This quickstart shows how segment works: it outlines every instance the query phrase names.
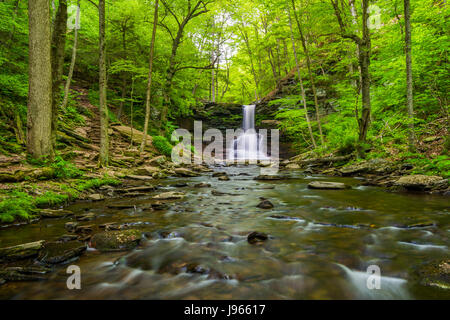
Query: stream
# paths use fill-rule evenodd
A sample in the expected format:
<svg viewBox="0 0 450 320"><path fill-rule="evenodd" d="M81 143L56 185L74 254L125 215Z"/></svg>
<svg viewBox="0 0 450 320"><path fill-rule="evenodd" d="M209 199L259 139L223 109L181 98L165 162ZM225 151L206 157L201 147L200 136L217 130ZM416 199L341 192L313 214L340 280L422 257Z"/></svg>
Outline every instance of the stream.
<svg viewBox="0 0 450 320"><path fill-rule="evenodd" d="M8 282L0 287L0 299L398 299L449 298L443 291L418 285L407 280L410 268L425 261L448 258L450 227L448 198L436 195L393 193L379 188L362 186L359 178L335 178L308 175L300 171L282 171L283 180L258 181L253 178L261 173L258 166L214 167L230 176L230 181L220 181L209 173L195 178L170 178L161 181L157 190L136 198L125 198L118 196L99 202L80 201L65 208L76 213L95 213L96 219L88 223L98 225L109 222L128 223L145 234L146 238L134 251L103 253L90 248L77 260L64 265L58 265L48 280L36 282ZM46 219L25 226L0 230L1 247L39 240L54 240L67 232L63 225L74 218ZM168 209L156 211L148 209L154 195L168 190L186 193L185 199L169 201ZM306 187L313 180L343 182L353 187L347 190L313 190ZM66 269L71 263L81 267L81 290L68 290ZM381 288L369 290L366 285L368 274L365 270L372 265L378 265L381 271ZM246 236L253 231L266 233L270 238L259 245L249 244ZM272 209L257 208L261 196L274 204ZM210 187L199 188L193 186L201 182L210 183ZM133 208L118 208L130 204Z"/></svg>

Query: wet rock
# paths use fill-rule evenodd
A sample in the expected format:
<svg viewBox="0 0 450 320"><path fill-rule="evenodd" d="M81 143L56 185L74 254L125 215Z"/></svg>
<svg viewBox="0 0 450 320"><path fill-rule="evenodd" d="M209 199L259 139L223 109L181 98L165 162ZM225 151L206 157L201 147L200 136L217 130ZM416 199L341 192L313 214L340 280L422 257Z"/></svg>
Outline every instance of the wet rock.
<svg viewBox="0 0 450 320"><path fill-rule="evenodd" d="M91 221L95 219L96 219L96 215L95 214L91 212L92 213L88 213L83 215L76 216L76 220L79 221Z"/></svg>
<svg viewBox="0 0 450 320"><path fill-rule="evenodd" d="M301 168L299 164L294 163L289 163L291 164L288 164L284 167L289 170L294 170L299 169Z"/></svg>
<svg viewBox="0 0 450 320"><path fill-rule="evenodd" d="M65 226L64 226L67 231L71 232L75 232L76 228L78 227L79 223L75 222L69 222L65 223Z"/></svg>
<svg viewBox="0 0 450 320"><path fill-rule="evenodd" d="M100 194L92 194L88 196L88 199L94 201L100 201L105 199L104 195Z"/></svg>
<svg viewBox="0 0 450 320"><path fill-rule="evenodd" d="M260 175L254 178L254 180L270 181L271 180L282 180L283 178L283 177L276 175Z"/></svg>
<svg viewBox="0 0 450 320"><path fill-rule="evenodd" d="M174 184L171 186L177 188L188 187L188 184L186 183L177 183L175 184Z"/></svg>
<svg viewBox="0 0 450 320"><path fill-rule="evenodd" d="M198 173L185 168L175 168L174 171L176 176L183 177L196 177L201 175Z"/></svg>
<svg viewBox="0 0 450 320"><path fill-rule="evenodd" d="M43 218L62 218L73 215L75 214L71 211L67 210L56 210L48 209L44 209L39 211L39 215Z"/></svg>
<svg viewBox="0 0 450 320"><path fill-rule="evenodd" d="M226 172L214 172L212 175L212 177L219 177L228 175L226 173Z"/></svg>
<svg viewBox="0 0 450 320"><path fill-rule="evenodd" d="M251 232L247 237L247 241L251 244L257 244L255 245L261 244L267 240L268 240L268 235L264 233L256 232Z"/></svg>
<svg viewBox="0 0 450 320"><path fill-rule="evenodd" d="M448 187L448 180L438 176L414 175L410 175L408 176L404 176L397 180L393 186L402 187L408 190L422 191L427 190L431 190L444 189Z"/></svg>
<svg viewBox="0 0 450 320"><path fill-rule="evenodd" d="M228 181L231 179L226 175L218 177L218 180L221 181Z"/></svg>
<svg viewBox="0 0 450 320"><path fill-rule="evenodd" d="M340 169L340 173L347 176L351 175L364 174L374 174L379 175L388 174L394 171L395 169L393 165L390 161L383 159L370 159L372 160L364 161L360 162L346 166Z"/></svg>
<svg viewBox="0 0 450 320"><path fill-rule="evenodd" d="M58 241L65 242L76 240L77 240L78 236L73 234L65 234L58 238Z"/></svg>
<svg viewBox="0 0 450 320"><path fill-rule="evenodd" d="M164 231L160 231L159 233L158 231L158 236L163 239L170 239L177 238L181 237L181 234L177 232Z"/></svg>
<svg viewBox="0 0 450 320"><path fill-rule="evenodd" d="M232 196L238 196L238 194L234 194L222 192L216 190L212 190L211 193L212 195L217 196L223 196L227 195Z"/></svg>
<svg viewBox="0 0 450 320"><path fill-rule="evenodd" d="M351 187L343 183L331 182L314 181L308 184L308 188L313 189L336 190L348 189Z"/></svg>
<svg viewBox="0 0 450 320"><path fill-rule="evenodd" d="M265 209L271 209L275 206L268 200L265 199L261 201L257 206L258 208Z"/></svg>
<svg viewBox="0 0 450 320"><path fill-rule="evenodd" d="M450 290L450 259L446 259L444 260L438 260L430 262L414 267L411 276L412 279L416 281L420 284L424 286L434 287L445 290Z"/></svg>
<svg viewBox="0 0 450 320"><path fill-rule="evenodd" d="M157 172L152 175L153 178L156 179L164 179L168 177L168 174L162 171L158 172Z"/></svg>
<svg viewBox="0 0 450 320"><path fill-rule="evenodd" d="M183 199L185 195L184 193L180 192L164 192L166 193L162 193L153 197L153 199L164 200L170 200Z"/></svg>
<svg viewBox="0 0 450 320"><path fill-rule="evenodd" d="M9 281L30 281L43 280L47 278L42 275L51 272L51 269L45 267L35 266L29 267L9 267L4 269L0 269L0 285L3 278L4 282Z"/></svg>
<svg viewBox="0 0 450 320"><path fill-rule="evenodd" d="M197 188L207 188L211 187L211 184L204 182L200 182L202 183L195 184L194 187Z"/></svg>
<svg viewBox="0 0 450 320"><path fill-rule="evenodd" d="M165 210L166 210L170 207L167 204L159 202L156 202L151 204L151 208L156 211Z"/></svg>
<svg viewBox="0 0 450 320"><path fill-rule="evenodd" d="M100 233L95 234L91 239L91 246L101 251L105 252L112 251L117 251L130 250L135 248L139 243L141 239L142 235L140 231L133 229L122 231L108 231Z"/></svg>
<svg viewBox="0 0 450 320"><path fill-rule="evenodd" d="M297 217L286 216L280 215L270 215L272 216L268 216L273 219L284 220L291 220L300 221L305 220Z"/></svg>
<svg viewBox="0 0 450 320"><path fill-rule="evenodd" d="M83 234L84 235L92 233L94 228L94 225L85 225L81 226L77 226L75 229L75 233L79 234Z"/></svg>
<svg viewBox="0 0 450 320"><path fill-rule="evenodd" d="M161 155L161 156L156 157L149 160L148 163L151 166L159 167L164 166L167 162L167 160L165 156Z"/></svg>
<svg viewBox="0 0 450 320"><path fill-rule="evenodd" d="M147 185L145 186L134 187L122 189L117 189L116 192L121 193L126 193L143 192L150 192L155 190L156 188L152 185L147 186Z"/></svg>
<svg viewBox="0 0 450 320"><path fill-rule="evenodd" d="M126 175L125 178L132 180L146 181L153 180L153 178L152 176L140 175Z"/></svg>
<svg viewBox="0 0 450 320"><path fill-rule="evenodd" d="M39 252L42 248L45 242L46 241L42 240L38 241L4 248L0 248L0 261L13 261L32 257L37 256Z"/></svg>
<svg viewBox="0 0 450 320"><path fill-rule="evenodd" d="M47 242L39 253L38 260L43 263L48 264L56 264L65 262L81 255L86 249L86 245L79 241L71 241L67 242Z"/></svg>
<svg viewBox="0 0 450 320"><path fill-rule="evenodd" d="M107 208L114 209L130 209L135 208L135 205L133 204L115 204L111 205L108 205Z"/></svg>
<svg viewBox="0 0 450 320"><path fill-rule="evenodd" d="M138 176L148 176L150 177L155 173L159 172L161 169L157 167L149 166L143 166L145 167L136 168L138 169L134 170L134 174Z"/></svg>

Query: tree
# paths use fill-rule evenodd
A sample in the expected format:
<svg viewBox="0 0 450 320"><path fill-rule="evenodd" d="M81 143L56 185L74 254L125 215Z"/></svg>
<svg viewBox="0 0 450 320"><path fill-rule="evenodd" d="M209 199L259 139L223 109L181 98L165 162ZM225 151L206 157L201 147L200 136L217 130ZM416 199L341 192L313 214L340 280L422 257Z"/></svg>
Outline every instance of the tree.
<svg viewBox="0 0 450 320"><path fill-rule="evenodd" d="M166 29L172 39L171 53L169 58L169 62L166 73L166 78L162 89L164 101L161 113L161 125L166 122L170 101L170 97L174 75L180 70L189 68L193 68L197 69L202 68L210 68L213 66L201 67L189 66L177 67L177 63L176 58L178 49L182 41L185 28L193 19L209 11L207 7L214 0L204 1L200 0L193 3L191 0L185 1L186 7L184 13L180 18L166 0L161 0L166 10L165 16L162 20L169 14L174 18L177 28L176 34L174 35L168 25L160 21L160 25Z"/></svg>
<svg viewBox="0 0 450 320"><path fill-rule="evenodd" d="M49 1L45 0L28 0L29 29L29 78L28 101L27 126L27 150L30 155L36 158L53 156L53 148L51 140L52 128L52 76L51 53L51 39L50 10Z"/></svg>
<svg viewBox="0 0 450 320"><path fill-rule="evenodd" d="M371 83L369 67L370 65L371 44L370 39L370 30L368 25L369 13L368 15L369 4L369 0L362 0L362 37L356 34L351 32L343 19L341 11L342 6L339 5L339 0L330 0L333 6L334 10L341 32L341 36L346 39L350 39L355 42L359 49L359 64L361 75L362 109L361 116L358 120L359 132L359 142L366 142L367 134L371 119L371 106L370 87ZM362 155L361 149L359 150L360 155Z"/></svg>
<svg viewBox="0 0 450 320"><path fill-rule="evenodd" d="M72 51L71 61L68 74L65 85L64 90L64 95L62 104L61 106L63 110L67 107L69 91L73 75L74 68L76 60L77 51L78 33L79 26L80 22L80 2L81 1L77 0L77 8L75 24L74 29L74 39Z"/></svg>
<svg viewBox="0 0 450 320"><path fill-rule="evenodd" d="M99 97L100 125L100 148L99 165L102 167L108 166L109 162L109 132L108 134L109 127L108 118L107 93L106 66L106 54L105 31L105 0L99 0L98 6L99 20Z"/></svg>
<svg viewBox="0 0 450 320"><path fill-rule="evenodd" d="M310 80L313 93L315 107L316 117L321 143L323 146L324 141L322 129L321 120L317 95L317 92L314 79L311 68L311 60L308 48L305 39L301 24L297 15L295 3L295 0L292 0L293 14L295 18L299 32L303 49L306 57L306 62L308 71L309 79Z"/></svg>
<svg viewBox="0 0 450 320"><path fill-rule="evenodd" d="M413 86L412 69L411 46L411 32L410 9L410 0L404 0L405 29L405 51L406 65L407 99L408 120L409 134L409 146L412 151L416 150L415 149L414 119L413 94Z"/></svg>
<svg viewBox="0 0 450 320"><path fill-rule="evenodd" d="M295 59L296 67L298 74L299 81L301 90L302 100L305 113L305 116L312 143L315 149L317 147L315 139L313 133L308 113L306 102L306 96L303 84L303 81L300 70L300 66L298 60L296 48L295 41L293 34L292 20L291 16L289 3L287 1L287 9L289 18L289 22L293 51Z"/></svg>
<svg viewBox="0 0 450 320"><path fill-rule="evenodd" d="M142 154L146 145L146 140L148 131L148 127L151 111L151 97L152 75L153 68L154 52L154 48L155 44L157 27L158 19L158 10L159 0L155 0L154 12L153 27L151 43L150 48L149 67L149 71L147 84L146 99L146 107L144 125L144 133L140 148L140 153Z"/></svg>
<svg viewBox="0 0 450 320"><path fill-rule="evenodd" d="M52 140L53 148L56 148L56 143L58 124L58 117L60 101L61 86L63 82L62 75L63 75L64 59L64 54L66 38L67 22L67 0L60 0L59 3L53 26L52 39L51 60L52 58Z"/></svg>

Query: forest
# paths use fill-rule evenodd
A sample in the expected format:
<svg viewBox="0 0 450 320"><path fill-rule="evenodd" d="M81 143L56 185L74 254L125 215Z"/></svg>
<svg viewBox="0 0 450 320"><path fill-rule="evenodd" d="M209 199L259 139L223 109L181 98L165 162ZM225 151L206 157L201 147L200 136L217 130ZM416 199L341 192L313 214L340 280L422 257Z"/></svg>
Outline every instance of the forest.
<svg viewBox="0 0 450 320"><path fill-rule="evenodd" d="M57 294L77 299L76 291L66 292L50 274L70 259L78 259L83 266L89 266L89 249L129 255L114 280L128 268L156 271L138 276L154 286L129 285L126 298L175 299L181 298L228 299L232 297L272 299L449 298L448 205L450 172L449 97L449 4L443 0L57 0L0 0L0 298L55 298ZM280 156L268 165L264 163L218 161L216 165L201 163L179 165L170 160L179 141L172 138L177 129L193 130L194 121L202 121L203 128L279 130ZM337 283L339 274L352 280L373 261L387 271L386 287L377 294L345 286L329 291L313 272L321 262ZM114 289L99 292L93 284L86 297L113 299L120 293ZM287 284L286 270L303 273L310 281ZM226 282L224 289L214 284L201 288L199 276ZM91 282L111 280L97 269L86 276ZM262 173L274 161L280 169L274 176ZM49 280L39 289L28 280ZM192 158L203 156L192 141ZM214 244L213 254L202 246L204 240ZM239 246L237 251L220 247L224 242ZM181 243L152 241L182 238ZM306 269L293 267L291 263L307 263ZM251 253L240 244L262 249ZM193 278L181 279L175 275L186 272ZM327 250L315 242L322 239L329 245ZM145 241L153 243L140 253L139 249ZM145 263L158 255L163 262ZM239 279L238 287L225 281ZM99 256L95 262L103 263L107 257ZM254 258L263 262L255 270ZM225 256L217 267L213 261ZM390 233L394 227L405 233ZM18 292L15 281L24 284ZM259 145L260 136L250 137ZM185 289L195 284L199 289Z"/></svg>

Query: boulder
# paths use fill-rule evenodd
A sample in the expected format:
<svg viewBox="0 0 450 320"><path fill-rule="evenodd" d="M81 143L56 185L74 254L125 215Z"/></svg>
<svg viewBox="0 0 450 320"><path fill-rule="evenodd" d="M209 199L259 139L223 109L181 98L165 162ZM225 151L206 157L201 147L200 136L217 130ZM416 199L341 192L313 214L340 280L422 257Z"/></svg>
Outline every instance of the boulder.
<svg viewBox="0 0 450 320"><path fill-rule="evenodd" d="M220 181L228 181L231 179L226 175L222 176L219 176L218 179Z"/></svg>
<svg viewBox="0 0 450 320"><path fill-rule="evenodd" d="M284 167L289 170L293 170L300 169L300 165L295 163L292 163L288 164Z"/></svg>
<svg viewBox="0 0 450 320"><path fill-rule="evenodd" d="M90 212L91 213L82 214L84 215L79 215L75 217L77 221L91 221L95 219L96 219L96 215L94 213Z"/></svg>
<svg viewBox="0 0 450 320"><path fill-rule="evenodd" d="M212 175L212 177L216 177L225 176L228 174L225 172L214 172Z"/></svg>
<svg viewBox="0 0 450 320"><path fill-rule="evenodd" d="M181 192L164 192L166 193L162 193L153 197L153 199L164 200L171 200L180 199L184 198L185 194Z"/></svg>
<svg viewBox="0 0 450 320"><path fill-rule="evenodd" d="M141 176L151 176L155 173L159 172L160 170L159 168L152 166L144 166L139 168L138 168L132 172L136 175Z"/></svg>
<svg viewBox="0 0 450 320"><path fill-rule="evenodd" d="M408 176L404 176L398 179L394 184L394 186L401 187L410 190L422 191L426 190L430 190L443 189L447 188L449 184L448 180L438 176L414 175L410 175Z"/></svg>
<svg viewBox="0 0 450 320"><path fill-rule="evenodd" d="M113 251L121 251L134 249L139 243L141 239L142 235L140 231L133 229L128 230L118 231L108 231L96 234L92 237L90 242L92 247L104 252Z"/></svg>
<svg viewBox="0 0 450 320"><path fill-rule="evenodd" d="M56 210L48 209L44 209L39 211L39 215L43 218L63 218L65 217L74 215L75 214L71 211L67 210Z"/></svg>
<svg viewBox="0 0 450 320"><path fill-rule="evenodd" d="M420 265L413 268L413 271L410 277L421 285L425 286L438 288L444 290L450 290L450 259L445 259L443 260L437 260L430 262L425 263Z"/></svg>
<svg viewBox="0 0 450 320"><path fill-rule="evenodd" d="M67 231L71 232L75 232L79 224L76 222L66 222L64 226Z"/></svg>
<svg viewBox="0 0 450 320"><path fill-rule="evenodd" d="M0 248L0 261L11 261L23 259L32 257L37 256L39 252L43 247L45 240L33 242L4 248Z"/></svg>
<svg viewBox="0 0 450 320"><path fill-rule="evenodd" d="M275 206L268 200L265 199L261 201L257 206L258 208L265 209L271 209Z"/></svg>
<svg viewBox="0 0 450 320"><path fill-rule="evenodd" d="M371 160L359 162L354 164L348 165L340 169L340 173L346 176L364 174L374 174L381 175L388 174L394 171L395 169L393 165L390 161L383 159L371 159Z"/></svg>
<svg viewBox="0 0 450 320"><path fill-rule="evenodd" d="M333 182L326 182L318 181L314 181L308 184L308 188L313 189L335 190L339 190L348 189L351 187L343 183Z"/></svg>
<svg viewBox="0 0 450 320"><path fill-rule="evenodd" d="M41 262L45 264L56 264L64 262L79 256L86 250L86 245L79 241L70 241L66 242L46 242L39 254L38 259Z"/></svg>
<svg viewBox="0 0 450 320"><path fill-rule="evenodd" d="M264 233L256 232L252 232L247 236L247 240L250 244L254 244L258 245L263 243L264 241L268 240L268 235Z"/></svg>
<svg viewBox="0 0 450 320"><path fill-rule="evenodd" d="M176 176L183 177L196 177L201 175L198 173L185 168L175 168L174 171Z"/></svg>
<svg viewBox="0 0 450 320"><path fill-rule="evenodd" d="M88 196L88 199L94 201L100 201L105 199L105 196L101 194L97 194L99 193L95 194L92 194Z"/></svg>

